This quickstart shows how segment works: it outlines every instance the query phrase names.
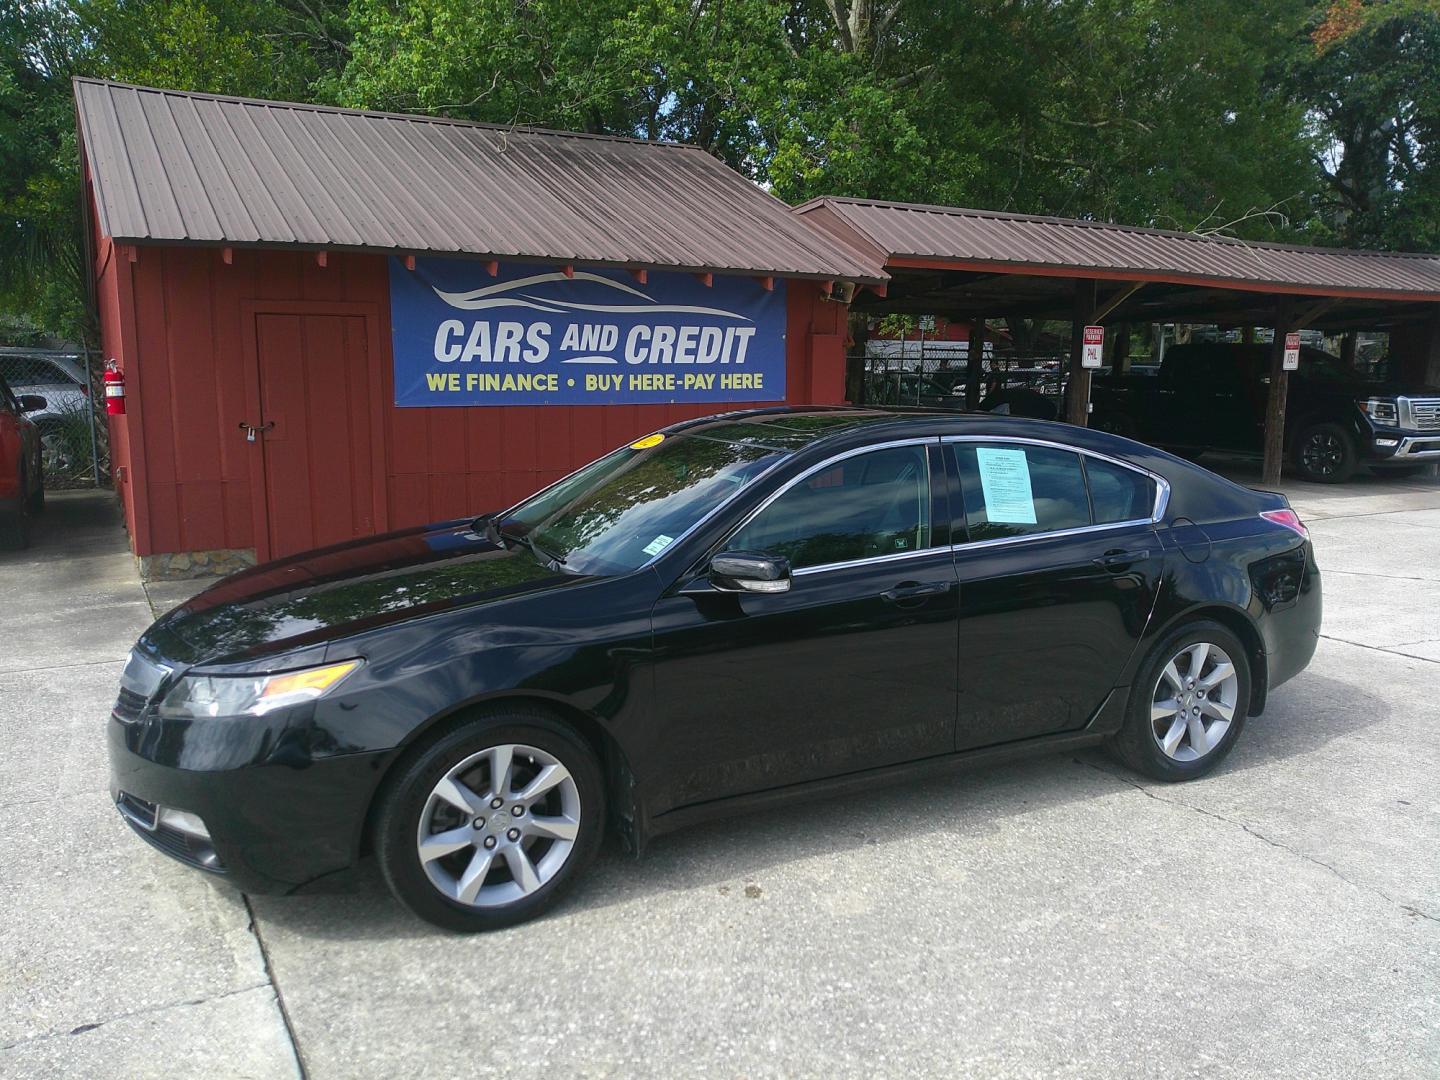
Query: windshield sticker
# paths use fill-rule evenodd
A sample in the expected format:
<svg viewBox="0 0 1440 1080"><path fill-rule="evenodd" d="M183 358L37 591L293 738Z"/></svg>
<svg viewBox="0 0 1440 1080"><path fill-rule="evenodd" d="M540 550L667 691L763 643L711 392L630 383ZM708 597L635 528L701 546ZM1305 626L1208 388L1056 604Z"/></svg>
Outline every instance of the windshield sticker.
<svg viewBox="0 0 1440 1080"><path fill-rule="evenodd" d="M664 534L660 534L649 544L642 549L646 555L651 556L657 555L673 542L673 537Z"/></svg>
<svg viewBox="0 0 1440 1080"><path fill-rule="evenodd" d="M1027 459L1024 450L984 448L978 447L976 453L987 517L991 523L1037 524Z"/></svg>
<svg viewBox="0 0 1440 1080"><path fill-rule="evenodd" d="M658 445L663 442L666 436L662 433L655 433L637 440L629 445L629 448L635 450L643 450L651 448Z"/></svg>

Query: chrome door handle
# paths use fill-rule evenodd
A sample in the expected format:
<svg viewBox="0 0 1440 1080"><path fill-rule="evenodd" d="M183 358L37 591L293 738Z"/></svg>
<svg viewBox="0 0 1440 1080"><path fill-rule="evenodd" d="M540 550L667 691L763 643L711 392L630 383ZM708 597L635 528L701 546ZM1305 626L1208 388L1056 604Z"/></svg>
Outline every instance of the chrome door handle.
<svg viewBox="0 0 1440 1080"><path fill-rule="evenodd" d="M880 594L881 598L888 602L901 605L930 597L949 593L953 583L943 582L924 583L905 581Z"/></svg>
<svg viewBox="0 0 1440 1080"><path fill-rule="evenodd" d="M1149 559L1149 551L1117 551L1107 551L1104 555L1091 560L1095 565L1107 570L1120 570L1125 569L1135 563Z"/></svg>

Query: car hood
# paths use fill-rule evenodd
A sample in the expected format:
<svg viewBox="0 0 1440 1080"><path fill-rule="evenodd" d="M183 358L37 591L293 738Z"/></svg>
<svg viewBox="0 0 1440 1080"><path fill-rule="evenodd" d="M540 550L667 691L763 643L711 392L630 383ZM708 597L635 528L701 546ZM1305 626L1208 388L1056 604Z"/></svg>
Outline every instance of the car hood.
<svg viewBox="0 0 1440 1080"><path fill-rule="evenodd" d="M555 572L524 548L509 549L488 541L468 519L401 531L299 554L229 576L160 618L142 638L142 647L172 664L189 665L260 660L267 656L323 644L340 637L411 618L534 592L569 587L592 578Z"/></svg>

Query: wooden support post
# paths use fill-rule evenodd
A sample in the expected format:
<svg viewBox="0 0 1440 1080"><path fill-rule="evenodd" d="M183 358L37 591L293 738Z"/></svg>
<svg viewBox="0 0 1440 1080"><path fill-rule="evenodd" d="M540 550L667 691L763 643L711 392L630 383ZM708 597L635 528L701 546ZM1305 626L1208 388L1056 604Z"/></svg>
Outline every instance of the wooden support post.
<svg viewBox="0 0 1440 1080"><path fill-rule="evenodd" d="M1358 331L1350 330L1344 334L1341 341L1340 358L1345 366L1353 370L1356 364L1358 337Z"/></svg>
<svg viewBox="0 0 1440 1080"><path fill-rule="evenodd" d="M1280 482L1283 466L1285 439L1284 426L1289 374L1283 367L1285 340L1293 319L1294 304L1290 297L1284 297L1277 303L1274 324L1274 333L1269 366L1269 385L1264 432L1264 453L1262 475L1262 483L1268 486L1276 485Z"/></svg>
<svg viewBox="0 0 1440 1080"><path fill-rule="evenodd" d="M974 410L978 408L980 399L981 369L987 332L985 317L976 317L972 323L967 353L965 388L965 410Z"/></svg>
<svg viewBox="0 0 1440 1080"><path fill-rule="evenodd" d="M866 356L870 336L869 319L866 314L852 309L848 315L848 339L845 364L845 400L852 405L862 406L867 404Z"/></svg>
<svg viewBox="0 0 1440 1080"><path fill-rule="evenodd" d="M1090 372L1081 366L1083 351L1083 328L1090 323L1098 307L1097 282L1092 279L1076 279L1072 312L1072 332L1067 395L1066 420L1070 423L1082 427L1088 425L1090 390Z"/></svg>
<svg viewBox="0 0 1440 1080"><path fill-rule="evenodd" d="M1122 323L1113 328L1112 340L1106 344L1109 351L1109 365L1112 373L1123 375L1128 373L1130 369L1130 363L1131 327L1129 323Z"/></svg>

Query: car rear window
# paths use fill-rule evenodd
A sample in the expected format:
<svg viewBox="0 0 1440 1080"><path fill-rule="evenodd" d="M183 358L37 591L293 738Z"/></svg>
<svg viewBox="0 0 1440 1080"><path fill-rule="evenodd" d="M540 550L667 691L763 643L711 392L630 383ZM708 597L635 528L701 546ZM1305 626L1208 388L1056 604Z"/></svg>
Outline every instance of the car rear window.
<svg viewBox="0 0 1440 1080"><path fill-rule="evenodd" d="M1078 453L1053 448L1022 444L968 443L952 444L961 475L967 528L971 541L1005 538L1089 526L1091 521L1084 476Z"/></svg>
<svg viewBox="0 0 1440 1080"><path fill-rule="evenodd" d="M1106 524L1150 519L1155 503L1155 487L1152 479L1134 470L1092 457L1086 457L1085 470L1091 497L1095 524Z"/></svg>

